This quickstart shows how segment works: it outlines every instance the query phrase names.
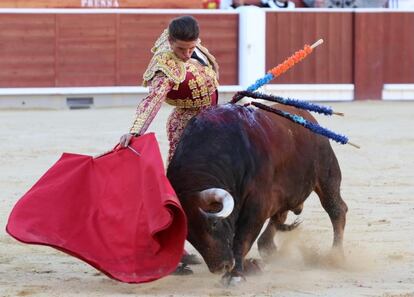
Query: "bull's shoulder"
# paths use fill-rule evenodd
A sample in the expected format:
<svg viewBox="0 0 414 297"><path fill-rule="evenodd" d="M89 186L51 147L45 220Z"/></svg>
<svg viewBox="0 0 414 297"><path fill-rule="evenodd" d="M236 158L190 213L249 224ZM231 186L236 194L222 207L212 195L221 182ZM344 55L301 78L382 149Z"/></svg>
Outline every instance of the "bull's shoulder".
<svg viewBox="0 0 414 297"><path fill-rule="evenodd" d="M201 122L205 122L211 125L220 125L229 126L235 124L242 124L245 122L250 122L255 121L256 113L255 109L231 103L228 103L212 107L207 109L194 118Z"/></svg>

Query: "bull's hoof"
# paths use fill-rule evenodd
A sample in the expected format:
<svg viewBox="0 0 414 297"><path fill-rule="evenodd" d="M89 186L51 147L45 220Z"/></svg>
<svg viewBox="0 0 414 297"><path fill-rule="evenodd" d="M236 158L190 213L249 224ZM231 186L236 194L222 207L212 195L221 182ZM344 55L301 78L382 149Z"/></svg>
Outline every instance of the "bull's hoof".
<svg viewBox="0 0 414 297"><path fill-rule="evenodd" d="M336 247L334 246L330 252L328 256L328 257L330 264L336 267L344 267L346 263L346 258L342 246L338 247Z"/></svg>
<svg viewBox="0 0 414 297"><path fill-rule="evenodd" d="M261 273L264 265L263 262L257 259L250 258L252 259L246 259L244 262L244 273L248 275L257 274Z"/></svg>
<svg viewBox="0 0 414 297"><path fill-rule="evenodd" d="M246 281L246 279L243 274L236 272L228 272L224 275L223 276L221 282L224 286L228 287L232 286L236 286L241 283Z"/></svg>
<svg viewBox="0 0 414 297"><path fill-rule="evenodd" d="M176 269L171 275L176 275L180 276L189 275L193 274L193 271L185 264L179 264Z"/></svg>
<svg viewBox="0 0 414 297"><path fill-rule="evenodd" d="M201 259L196 255L194 254L184 254L181 259L181 263L185 264L186 265L197 265L202 263Z"/></svg>

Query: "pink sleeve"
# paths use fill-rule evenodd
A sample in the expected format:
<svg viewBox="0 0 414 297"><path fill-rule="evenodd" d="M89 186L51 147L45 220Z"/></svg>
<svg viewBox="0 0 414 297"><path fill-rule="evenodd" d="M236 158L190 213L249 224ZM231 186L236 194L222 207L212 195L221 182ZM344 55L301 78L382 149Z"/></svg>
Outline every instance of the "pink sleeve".
<svg viewBox="0 0 414 297"><path fill-rule="evenodd" d="M144 134L159 110L163 101L166 99L168 93L172 88L172 84L166 76L157 75L149 82L149 92L148 96L143 99L139 104L136 110L136 117L132 126L129 133L136 133L140 135Z"/></svg>

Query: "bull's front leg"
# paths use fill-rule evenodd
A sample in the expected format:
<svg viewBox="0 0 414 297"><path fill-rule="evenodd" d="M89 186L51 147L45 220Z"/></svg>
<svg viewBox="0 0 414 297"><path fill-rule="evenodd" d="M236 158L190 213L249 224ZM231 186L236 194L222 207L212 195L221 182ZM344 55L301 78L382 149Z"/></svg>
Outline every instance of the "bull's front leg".
<svg viewBox="0 0 414 297"><path fill-rule="evenodd" d="M261 271L259 263L255 260L245 260L245 257L249 251L260 232L264 222L249 222L249 220L244 221L242 226L237 229L235 237L233 243L233 252L235 264L232 270L225 273L222 278L222 283L227 286L231 285L235 285L241 282L246 280L245 275L251 272L257 272Z"/></svg>

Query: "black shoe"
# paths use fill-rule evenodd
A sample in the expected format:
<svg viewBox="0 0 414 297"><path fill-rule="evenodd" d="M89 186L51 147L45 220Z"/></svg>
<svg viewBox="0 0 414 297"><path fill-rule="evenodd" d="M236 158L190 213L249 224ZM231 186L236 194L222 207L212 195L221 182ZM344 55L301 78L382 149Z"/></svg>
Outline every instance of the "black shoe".
<svg viewBox="0 0 414 297"><path fill-rule="evenodd" d="M184 255L183 255L180 262L186 265L197 265L202 263L201 259L196 255L194 254L186 254Z"/></svg>
<svg viewBox="0 0 414 297"><path fill-rule="evenodd" d="M171 275L175 275L180 276L193 274L193 272L186 264L182 264L180 263L177 267L175 271L171 273Z"/></svg>

